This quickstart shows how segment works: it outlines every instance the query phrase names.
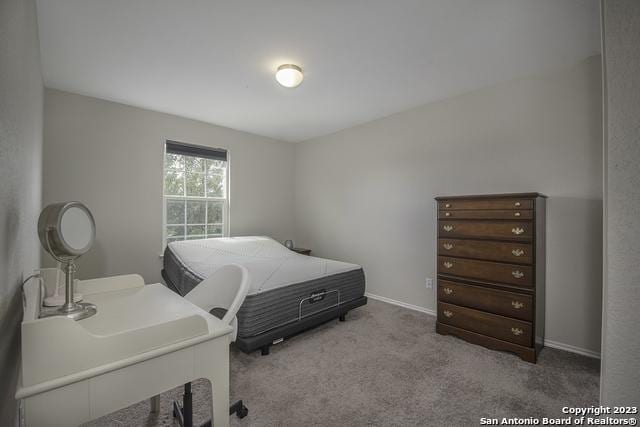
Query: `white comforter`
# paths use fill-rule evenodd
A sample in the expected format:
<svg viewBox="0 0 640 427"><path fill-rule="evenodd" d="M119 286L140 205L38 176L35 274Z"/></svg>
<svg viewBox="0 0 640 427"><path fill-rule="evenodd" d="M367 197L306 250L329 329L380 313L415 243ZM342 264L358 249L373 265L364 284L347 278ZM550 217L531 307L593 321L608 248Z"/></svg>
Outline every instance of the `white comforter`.
<svg viewBox="0 0 640 427"><path fill-rule="evenodd" d="M245 237L219 238L173 242L169 244L170 250L195 274L204 279L224 265L234 263L245 266L250 271L251 281L249 294L255 294L284 286L362 268L358 265L298 254L289 250L278 242L268 237L260 236L249 236Z"/></svg>

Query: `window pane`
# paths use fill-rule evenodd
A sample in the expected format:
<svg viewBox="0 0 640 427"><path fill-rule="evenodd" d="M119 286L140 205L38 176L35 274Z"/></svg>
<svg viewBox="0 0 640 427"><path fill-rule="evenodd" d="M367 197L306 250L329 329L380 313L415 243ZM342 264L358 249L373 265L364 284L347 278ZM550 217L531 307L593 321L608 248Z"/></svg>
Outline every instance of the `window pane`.
<svg viewBox="0 0 640 427"><path fill-rule="evenodd" d="M203 197L205 196L204 177L204 173L187 172L186 179L186 196L194 196Z"/></svg>
<svg viewBox="0 0 640 427"><path fill-rule="evenodd" d="M180 237L184 235L185 231L185 227L183 226L167 226L166 229L166 234L168 238L171 237Z"/></svg>
<svg viewBox="0 0 640 427"><path fill-rule="evenodd" d="M187 234L189 237L194 236L200 236L204 239L205 231L205 226L203 225L196 225L192 226L187 226Z"/></svg>
<svg viewBox="0 0 640 427"><path fill-rule="evenodd" d="M176 154L167 153L165 156L165 165L167 169L179 170L183 170L184 168L184 156Z"/></svg>
<svg viewBox="0 0 640 427"><path fill-rule="evenodd" d="M206 171L209 173L213 173L220 174L224 173L224 169L226 168L226 163L225 161L206 159Z"/></svg>
<svg viewBox="0 0 640 427"><path fill-rule="evenodd" d="M207 197L224 197L225 193L224 188L224 176L217 174L207 174Z"/></svg>
<svg viewBox="0 0 640 427"><path fill-rule="evenodd" d="M222 224L216 224L212 225L210 224L208 225L207 226L207 235L210 237L215 237L222 236Z"/></svg>
<svg viewBox="0 0 640 427"><path fill-rule="evenodd" d="M208 224L215 224L223 222L223 202L208 202L207 221Z"/></svg>
<svg viewBox="0 0 640 427"><path fill-rule="evenodd" d="M205 159L197 157L189 156L184 156L186 169L188 173L189 171L194 172L204 172L205 164Z"/></svg>
<svg viewBox="0 0 640 427"><path fill-rule="evenodd" d="M166 215L166 224L185 224L185 202L182 200L167 200Z"/></svg>
<svg viewBox="0 0 640 427"><path fill-rule="evenodd" d="M165 195L180 196L184 196L184 173L180 171L167 170L165 174Z"/></svg>
<svg viewBox="0 0 640 427"><path fill-rule="evenodd" d="M213 160L191 155L166 153L164 158L165 206L165 234L167 243L182 240L191 240L223 236L224 224L224 207L226 202L217 200L226 198L226 192L227 162L222 160Z"/></svg>
<svg viewBox="0 0 640 427"><path fill-rule="evenodd" d="M206 224L206 219L205 215L206 203L205 201L187 201L187 224Z"/></svg>

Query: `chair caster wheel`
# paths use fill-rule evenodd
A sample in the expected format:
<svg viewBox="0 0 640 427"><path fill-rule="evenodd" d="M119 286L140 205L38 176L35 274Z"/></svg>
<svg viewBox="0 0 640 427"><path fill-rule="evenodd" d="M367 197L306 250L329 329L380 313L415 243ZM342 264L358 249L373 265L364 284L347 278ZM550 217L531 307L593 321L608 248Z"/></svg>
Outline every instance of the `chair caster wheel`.
<svg viewBox="0 0 640 427"><path fill-rule="evenodd" d="M248 412L248 408L246 406L242 405L242 407L238 409L237 413L236 411L236 416L241 419L247 416L249 411Z"/></svg>
<svg viewBox="0 0 640 427"><path fill-rule="evenodd" d="M247 406L244 405L242 400L238 400L229 407L229 415L235 414L238 418L243 418L247 416L249 411L248 410Z"/></svg>

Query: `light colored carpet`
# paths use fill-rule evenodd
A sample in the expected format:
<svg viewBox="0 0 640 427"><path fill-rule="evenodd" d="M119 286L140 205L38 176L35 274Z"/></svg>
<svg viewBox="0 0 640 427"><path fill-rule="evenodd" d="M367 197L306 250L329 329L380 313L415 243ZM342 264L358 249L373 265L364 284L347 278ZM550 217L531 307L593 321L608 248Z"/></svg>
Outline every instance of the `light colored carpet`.
<svg viewBox="0 0 640 427"><path fill-rule="evenodd" d="M435 425L439 426L478 425L480 417L561 417L562 406L580 407L598 404L599 361L570 353L548 348L543 349L537 365L525 362L511 354L491 351L453 337L436 335L434 317L370 299L369 304L348 313L346 322L333 321L272 347L271 356L261 356L259 351L248 355L231 348L231 400L242 398L249 408L249 415L241 420L231 416L231 426L390 426ZM161 400L162 409L159 415L149 414L149 402L140 403L89 424L93 426L155 426L174 425L170 410L171 400L181 398L180 388L163 394ZM194 383L194 421L199 423L210 417L210 407L205 403L210 395L209 383L201 380Z"/></svg>

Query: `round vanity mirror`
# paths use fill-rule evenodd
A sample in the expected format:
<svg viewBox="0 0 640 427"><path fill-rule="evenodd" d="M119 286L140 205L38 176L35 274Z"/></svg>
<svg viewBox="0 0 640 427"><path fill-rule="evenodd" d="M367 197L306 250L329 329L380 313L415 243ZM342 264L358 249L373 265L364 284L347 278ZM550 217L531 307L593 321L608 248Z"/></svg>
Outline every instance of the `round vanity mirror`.
<svg viewBox="0 0 640 427"><path fill-rule="evenodd" d="M60 221L60 234L61 240L69 250L71 252L82 254L89 250L95 237L95 227L93 218L88 210L83 206L71 206L62 213Z"/></svg>
<svg viewBox="0 0 640 427"><path fill-rule="evenodd" d="M92 215L86 206L79 202L66 202L49 205L41 213L38 227L40 240L44 248L55 258L75 258L87 252L91 247L95 239L95 223Z"/></svg>
<svg viewBox="0 0 640 427"><path fill-rule="evenodd" d="M94 243L95 237L95 224L92 214L86 206L79 202L64 202L50 205L43 209L38 222L38 232L41 243L45 250L56 260L62 264L65 275L65 303L56 310L44 315L63 315L78 320L88 317L96 313L96 307L92 304L74 302L74 277L76 270L74 260L88 251Z"/></svg>

